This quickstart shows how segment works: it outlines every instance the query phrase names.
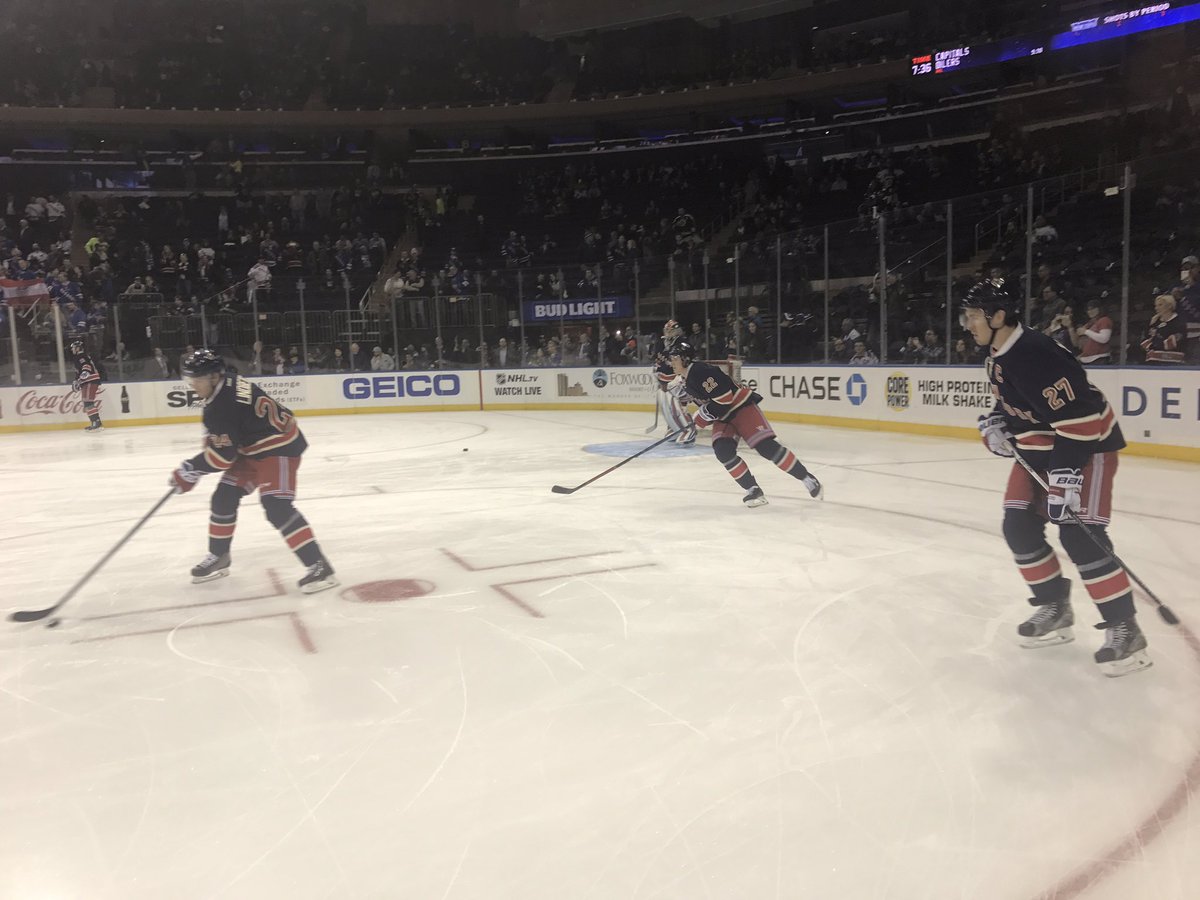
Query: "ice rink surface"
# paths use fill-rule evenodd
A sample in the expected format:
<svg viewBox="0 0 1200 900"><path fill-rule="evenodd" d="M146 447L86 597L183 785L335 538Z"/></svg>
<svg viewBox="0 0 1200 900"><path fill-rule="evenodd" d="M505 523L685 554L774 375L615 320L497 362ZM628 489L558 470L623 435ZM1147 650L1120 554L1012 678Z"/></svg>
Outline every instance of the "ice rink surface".
<svg viewBox="0 0 1200 900"><path fill-rule="evenodd" d="M1192 900L1200 894L1200 715L1196 555L1200 546L1200 468L1123 455L1117 481L1114 534L1120 554L1184 620L1175 630L1140 605L1155 667L1121 679L1105 679L1090 658L1102 640L1093 607L1076 587L1076 643L1033 651L1017 647L1014 628L1031 610L999 531L1006 464L968 442L781 424L780 436L826 483L825 503L751 452L743 452L772 503L753 511L711 454L640 459L570 497L551 494L551 484L576 485L615 462L583 447L625 441L644 446L648 413L514 412L307 418L299 503L338 572L342 588L305 598L294 585L302 570L251 498L242 507L231 578L192 586L186 572L204 553L210 479L167 505L64 610L63 626L0 624L0 898L596 898L1028 899L1033 897ZM168 470L199 447L199 425L0 437L0 609L51 605L165 492Z"/></svg>

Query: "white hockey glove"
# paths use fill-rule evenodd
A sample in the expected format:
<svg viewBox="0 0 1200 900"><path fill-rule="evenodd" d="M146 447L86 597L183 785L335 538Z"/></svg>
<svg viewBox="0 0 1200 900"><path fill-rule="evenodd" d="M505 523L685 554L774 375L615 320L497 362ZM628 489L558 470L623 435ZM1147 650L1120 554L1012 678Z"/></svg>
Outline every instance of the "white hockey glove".
<svg viewBox="0 0 1200 900"><path fill-rule="evenodd" d="M172 472L169 483L175 486L177 493L186 493L194 488L204 473L195 469L190 461L184 461Z"/></svg>
<svg viewBox="0 0 1200 900"><path fill-rule="evenodd" d="M979 416L978 426L984 444L988 451L1000 457L1012 458L1014 453L1009 443L1014 437L1009 430L1004 416L997 412L987 416Z"/></svg>
<svg viewBox="0 0 1200 900"><path fill-rule="evenodd" d="M709 406L706 402L705 404L699 406L693 417L693 424L698 428L705 428L710 426L717 418L710 413Z"/></svg>
<svg viewBox="0 0 1200 900"><path fill-rule="evenodd" d="M71 386L73 392L80 392L81 388L81 384L79 379L74 379Z"/></svg>
<svg viewBox="0 0 1200 900"><path fill-rule="evenodd" d="M1053 522L1060 523L1072 521L1067 512L1078 513L1081 508L1081 490L1083 483L1082 470L1069 468L1057 468L1049 471L1047 478L1047 515Z"/></svg>

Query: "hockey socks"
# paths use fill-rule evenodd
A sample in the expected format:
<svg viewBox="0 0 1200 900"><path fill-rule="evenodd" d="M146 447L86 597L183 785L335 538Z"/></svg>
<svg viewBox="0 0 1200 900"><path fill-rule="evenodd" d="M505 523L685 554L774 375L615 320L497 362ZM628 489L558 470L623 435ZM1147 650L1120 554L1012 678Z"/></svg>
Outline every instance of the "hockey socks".
<svg viewBox="0 0 1200 900"><path fill-rule="evenodd" d="M306 567L311 567L323 560L323 555L316 541L311 528L302 514L294 509L292 515L284 525L279 527L280 531L289 547Z"/></svg>
<svg viewBox="0 0 1200 900"><path fill-rule="evenodd" d="M215 556L221 556L229 553L236 525L237 515L236 511L230 514L219 514L215 512L210 513L208 540L209 553Z"/></svg>

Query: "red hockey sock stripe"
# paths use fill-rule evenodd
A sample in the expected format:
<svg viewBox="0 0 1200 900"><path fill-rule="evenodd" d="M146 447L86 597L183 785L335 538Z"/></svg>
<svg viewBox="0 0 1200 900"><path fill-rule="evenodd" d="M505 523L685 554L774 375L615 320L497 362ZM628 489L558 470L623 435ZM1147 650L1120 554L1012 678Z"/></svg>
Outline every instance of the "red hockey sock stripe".
<svg viewBox="0 0 1200 900"><path fill-rule="evenodd" d="M1039 584L1060 576L1061 569L1057 558L1052 551L1047 557L1037 562L1026 565L1019 565L1020 572L1028 584Z"/></svg>
<svg viewBox="0 0 1200 900"><path fill-rule="evenodd" d="M1118 571L1089 581L1085 579L1085 585L1090 596L1096 603L1108 602L1132 590L1128 577L1123 569Z"/></svg>
<svg viewBox="0 0 1200 900"><path fill-rule="evenodd" d="M739 458L728 471L732 478L736 480L748 473L748 466Z"/></svg>
<svg viewBox="0 0 1200 900"><path fill-rule="evenodd" d="M209 537L215 539L227 539L233 537L237 523L225 524L221 524L210 522L209 529Z"/></svg>
<svg viewBox="0 0 1200 900"><path fill-rule="evenodd" d="M290 549L294 551L298 549L305 544L315 539L310 527L305 526L294 532L284 537Z"/></svg>
<svg viewBox="0 0 1200 900"><path fill-rule="evenodd" d="M786 453L782 460L776 463L779 468L790 475L792 467L796 464L797 460L793 453L789 449Z"/></svg>

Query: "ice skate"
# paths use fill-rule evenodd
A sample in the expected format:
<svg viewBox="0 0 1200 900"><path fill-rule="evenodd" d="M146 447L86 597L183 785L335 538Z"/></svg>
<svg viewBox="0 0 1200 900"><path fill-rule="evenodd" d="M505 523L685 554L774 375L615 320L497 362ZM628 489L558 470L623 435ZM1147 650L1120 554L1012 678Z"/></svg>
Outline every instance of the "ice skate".
<svg viewBox="0 0 1200 900"><path fill-rule="evenodd" d="M334 577L334 570L327 560L321 559L308 568L306 575L298 581L298 585L301 591L306 594L316 593L333 587L339 584L338 580Z"/></svg>
<svg viewBox="0 0 1200 900"><path fill-rule="evenodd" d="M103 422L97 421L92 423L88 426L83 429L86 432L98 432L104 430Z"/></svg>
<svg viewBox="0 0 1200 900"><path fill-rule="evenodd" d="M819 500L823 499L823 487L817 478L810 473L803 477L802 481L812 498Z"/></svg>
<svg viewBox="0 0 1200 900"><path fill-rule="evenodd" d="M231 562L229 553L218 555L209 552L200 563L191 569L192 583L202 583L218 579L228 575Z"/></svg>
<svg viewBox="0 0 1200 900"><path fill-rule="evenodd" d="M1135 619L1131 618L1125 621L1114 623L1100 623L1094 627L1106 631L1105 643L1094 655L1095 660L1106 677L1118 677L1150 667L1152 663L1146 652L1147 642Z"/></svg>
<svg viewBox="0 0 1200 900"><path fill-rule="evenodd" d="M743 503L748 507L752 508L767 505L768 501L760 487L756 485L747 491L743 498Z"/></svg>
<svg viewBox="0 0 1200 900"><path fill-rule="evenodd" d="M1037 608L1036 612L1029 618L1018 626L1021 646L1032 649L1071 642L1074 638L1072 627L1075 621L1069 598L1070 585L1068 581L1063 590L1061 598L1042 604L1035 598L1029 598L1029 602Z"/></svg>

